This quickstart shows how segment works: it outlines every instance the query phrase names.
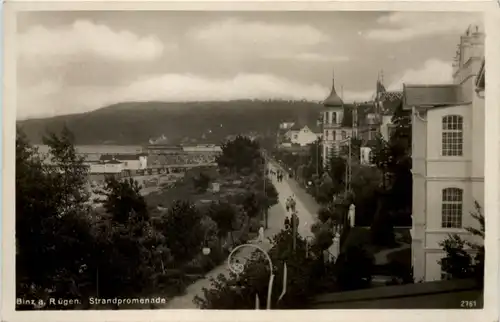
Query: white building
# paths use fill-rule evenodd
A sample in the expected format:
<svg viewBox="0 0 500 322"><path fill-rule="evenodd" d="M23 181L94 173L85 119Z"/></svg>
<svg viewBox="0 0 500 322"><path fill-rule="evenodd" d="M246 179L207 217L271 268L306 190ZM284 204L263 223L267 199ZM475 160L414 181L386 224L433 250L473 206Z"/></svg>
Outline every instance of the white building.
<svg viewBox="0 0 500 322"><path fill-rule="evenodd" d="M413 206L412 251L414 275L415 279L429 281L445 278L438 262L444 254L439 244L451 233L457 233L467 239L473 237L463 228L470 227L477 227L478 223L469 215L474 209L474 201L484 206L484 118L484 78L484 34L475 27L462 36L454 66L453 84L445 85L404 85L404 109L412 109L412 138Z"/></svg>
<svg viewBox="0 0 500 322"><path fill-rule="evenodd" d="M341 145L348 138L353 136L352 127L352 118L350 122L346 118L344 121L344 116L349 117L353 115L344 115L346 109L342 100L336 92L334 78L332 81L332 88L330 93L323 103L326 109L323 112L322 120L323 132L323 164L326 164L330 156L338 152ZM350 123L350 126L346 126L346 123Z"/></svg>
<svg viewBox="0 0 500 322"><path fill-rule="evenodd" d="M124 169L124 165L122 162L115 160L109 160L111 161L107 161L100 163L96 163L90 164L90 173L93 174L117 174L121 173Z"/></svg>
<svg viewBox="0 0 500 322"><path fill-rule="evenodd" d="M291 144L297 144L301 146L306 146L313 143L318 140L322 136L321 129L317 124L312 124L306 125L308 124L301 125L297 123L291 127L286 135L289 139Z"/></svg>
<svg viewBox="0 0 500 322"><path fill-rule="evenodd" d="M182 147L182 148L184 152L193 153L218 153L222 152L222 150L221 146L213 144L200 144L198 145L187 145Z"/></svg>
<svg viewBox="0 0 500 322"><path fill-rule="evenodd" d="M120 163L122 170L142 170L147 169L147 154L116 154L112 155L102 155L100 159L100 165L108 165L119 164L115 162L110 164L111 161L116 161ZM92 169L98 169L102 168L96 165L91 165L91 172L93 172ZM113 169L119 166L112 166Z"/></svg>

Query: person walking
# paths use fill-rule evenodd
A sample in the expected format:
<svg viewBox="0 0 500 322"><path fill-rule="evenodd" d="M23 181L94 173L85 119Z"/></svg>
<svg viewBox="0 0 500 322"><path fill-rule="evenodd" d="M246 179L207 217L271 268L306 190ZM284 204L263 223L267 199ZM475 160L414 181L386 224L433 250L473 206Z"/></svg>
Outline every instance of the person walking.
<svg viewBox="0 0 500 322"><path fill-rule="evenodd" d="M288 216L287 215L284 221L284 225L286 230L288 230L290 227L290 220Z"/></svg>
<svg viewBox="0 0 500 322"><path fill-rule="evenodd" d="M294 197L290 197L290 207L293 213L297 212L296 211L296 202Z"/></svg>
<svg viewBox="0 0 500 322"><path fill-rule="evenodd" d="M264 228L261 226L259 229L259 237L258 242L261 243L264 241Z"/></svg>
<svg viewBox="0 0 500 322"><path fill-rule="evenodd" d="M286 208L287 214L290 210L290 197L288 197L286 201Z"/></svg>

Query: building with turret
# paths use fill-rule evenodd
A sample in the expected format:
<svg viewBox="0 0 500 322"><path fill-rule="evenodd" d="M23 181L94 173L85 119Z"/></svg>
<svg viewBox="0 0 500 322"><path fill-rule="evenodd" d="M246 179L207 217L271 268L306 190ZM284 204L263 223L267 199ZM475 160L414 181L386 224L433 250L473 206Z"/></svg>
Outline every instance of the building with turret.
<svg viewBox="0 0 500 322"><path fill-rule="evenodd" d="M344 103L342 99L337 93L335 86L335 80L333 77L331 91L327 98L323 102L324 109L322 117L323 139L323 163L326 164L329 157L338 153L343 140L352 136L352 120L350 123L348 119L352 119L351 115L347 115L345 114L347 106ZM351 111L347 111L348 114L353 112Z"/></svg>
<svg viewBox="0 0 500 322"><path fill-rule="evenodd" d="M446 239L449 234L459 234L463 239L480 243L483 241L468 233L467 227L479 228L479 224L470 214L475 211L475 203L484 206L484 156L485 150L484 61L484 33L476 26L471 26L461 37L453 67L453 83L434 85L430 84L404 85L403 108L412 112L412 171L413 175L412 244L413 275L416 280L432 281L447 278L447 274L441 270L439 262L445 254L439 243Z"/></svg>
<svg viewBox="0 0 500 322"><path fill-rule="evenodd" d="M361 139L363 145L369 145L371 141L375 139L377 135L381 135L385 140L389 140L392 129L391 119L395 109L401 104L402 96L402 92L392 91L387 91L379 78L377 81L377 85L373 101L345 103L342 98L338 95L335 86L335 81L333 78L332 83L332 88L327 98L323 101L324 109L322 117L323 133L323 161L325 165L330 156L338 154L339 150L341 146L347 144L347 138L356 138Z"/></svg>

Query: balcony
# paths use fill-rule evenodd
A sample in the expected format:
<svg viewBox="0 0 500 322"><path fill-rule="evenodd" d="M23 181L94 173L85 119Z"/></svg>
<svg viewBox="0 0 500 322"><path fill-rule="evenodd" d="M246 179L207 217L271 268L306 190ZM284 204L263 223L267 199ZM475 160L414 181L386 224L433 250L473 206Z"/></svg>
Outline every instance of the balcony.
<svg viewBox="0 0 500 322"><path fill-rule="evenodd" d="M328 123L326 122L322 124L324 130L325 129L337 129L342 127L342 123L341 122L335 123Z"/></svg>

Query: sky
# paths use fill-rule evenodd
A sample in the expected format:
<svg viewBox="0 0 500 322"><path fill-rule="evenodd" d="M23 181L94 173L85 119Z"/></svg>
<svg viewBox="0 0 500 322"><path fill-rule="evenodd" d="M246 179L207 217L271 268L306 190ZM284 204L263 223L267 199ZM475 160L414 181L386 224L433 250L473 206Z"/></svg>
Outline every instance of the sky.
<svg viewBox="0 0 500 322"><path fill-rule="evenodd" d="M460 37L470 24L482 24L482 16L476 13L426 12L290 12L114 11L60 12L22 12L18 14L17 31L17 119L24 119L87 112L116 103L129 101L204 101L246 99L277 99L322 101L329 93L334 76L337 91L347 102L369 100L373 95L378 76L383 70L383 82L387 89L400 90L403 83L451 83L452 63Z"/></svg>

